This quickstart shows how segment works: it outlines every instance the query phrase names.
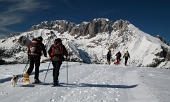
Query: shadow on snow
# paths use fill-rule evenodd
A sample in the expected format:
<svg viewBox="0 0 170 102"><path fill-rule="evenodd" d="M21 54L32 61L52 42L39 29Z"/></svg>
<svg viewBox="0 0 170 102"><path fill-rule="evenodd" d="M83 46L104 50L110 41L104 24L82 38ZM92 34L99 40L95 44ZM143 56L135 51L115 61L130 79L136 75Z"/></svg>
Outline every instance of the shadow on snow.
<svg viewBox="0 0 170 102"><path fill-rule="evenodd" d="M77 87L94 87L107 88L125 88L123 89L129 88L133 88L138 86L138 84L134 85L116 85L102 84L88 84L84 83L76 84L71 84L67 83L69 84L65 83L60 83L61 85L61 87L74 87L72 88Z"/></svg>

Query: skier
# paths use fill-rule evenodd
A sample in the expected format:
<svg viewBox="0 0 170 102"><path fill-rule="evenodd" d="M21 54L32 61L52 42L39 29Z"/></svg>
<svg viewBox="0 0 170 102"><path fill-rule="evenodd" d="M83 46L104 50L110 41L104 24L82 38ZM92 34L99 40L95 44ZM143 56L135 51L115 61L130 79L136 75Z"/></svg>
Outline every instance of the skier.
<svg viewBox="0 0 170 102"><path fill-rule="evenodd" d="M111 50L109 50L107 54L107 61L110 66L111 53Z"/></svg>
<svg viewBox="0 0 170 102"><path fill-rule="evenodd" d="M49 56L51 57L53 68L53 85L55 86L59 86L59 79L58 81L60 67L62 63L62 61L66 60L65 59L64 56L65 54L67 60L68 53L65 47L62 43L61 39L60 38L56 38L58 39L55 39L54 44L53 43L48 51Z"/></svg>
<svg viewBox="0 0 170 102"><path fill-rule="evenodd" d="M130 55L128 51L127 50L123 57L124 59L125 57L125 66L126 66L128 59L129 57L130 59Z"/></svg>
<svg viewBox="0 0 170 102"><path fill-rule="evenodd" d="M120 60L121 56L120 50L115 56L116 56L117 62L116 63L117 65L120 64L121 58Z"/></svg>
<svg viewBox="0 0 170 102"><path fill-rule="evenodd" d="M42 82L39 80L39 70L41 55L42 55L41 51L43 51L44 56L47 57L47 54L44 44L42 43L43 39L42 37L38 37L37 39L33 39L28 46L28 57L30 62L29 67L26 73L23 74L25 84L26 83L30 83L29 78L29 77L32 72L34 68L34 64L35 66L35 75L33 84L38 84Z"/></svg>

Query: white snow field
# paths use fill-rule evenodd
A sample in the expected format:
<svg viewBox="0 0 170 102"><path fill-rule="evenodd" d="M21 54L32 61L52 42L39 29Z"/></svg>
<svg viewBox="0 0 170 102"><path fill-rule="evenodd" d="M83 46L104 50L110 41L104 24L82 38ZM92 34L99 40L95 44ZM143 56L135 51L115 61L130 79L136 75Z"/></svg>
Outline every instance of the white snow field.
<svg viewBox="0 0 170 102"><path fill-rule="evenodd" d="M53 68L51 63L45 80L42 84L36 85L38 84L31 84L27 85L20 81L18 83L15 87L12 86L10 81L13 75L19 75L21 80L21 75L25 67L25 64L5 65L0 65L0 102L170 102L170 70L166 69L153 68L147 67L135 67L120 65L117 66L113 65L86 64L76 62L63 62L62 67L61 65L59 80L62 86L51 87L52 79L52 70ZM41 63L40 70L40 80L43 82L49 65L49 63ZM30 78L33 82L34 77L34 70ZM68 73L68 80L67 77L67 71Z"/></svg>

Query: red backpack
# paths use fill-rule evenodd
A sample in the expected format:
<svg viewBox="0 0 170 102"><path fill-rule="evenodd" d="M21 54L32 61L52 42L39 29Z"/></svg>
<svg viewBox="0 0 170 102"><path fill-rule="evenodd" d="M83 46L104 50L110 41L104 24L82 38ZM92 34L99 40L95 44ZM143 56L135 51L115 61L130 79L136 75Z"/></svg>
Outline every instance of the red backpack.
<svg viewBox="0 0 170 102"><path fill-rule="evenodd" d="M52 51L49 56L52 57L55 55L62 55L63 53L63 47L62 43L60 43L56 45L54 44L52 44Z"/></svg>
<svg viewBox="0 0 170 102"><path fill-rule="evenodd" d="M36 41L31 41L29 45L28 46L28 54L31 56L40 56L41 49L40 48L40 44Z"/></svg>

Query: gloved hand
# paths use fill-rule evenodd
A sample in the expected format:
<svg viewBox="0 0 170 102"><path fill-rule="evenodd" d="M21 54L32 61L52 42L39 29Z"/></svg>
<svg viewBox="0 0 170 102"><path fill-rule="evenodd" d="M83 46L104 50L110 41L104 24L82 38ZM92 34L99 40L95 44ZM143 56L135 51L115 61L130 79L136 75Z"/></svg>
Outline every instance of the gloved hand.
<svg viewBox="0 0 170 102"><path fill-rule="evenodd" d="M68 61L69 58L68 57L67 55L65 60Z"/></svg>

